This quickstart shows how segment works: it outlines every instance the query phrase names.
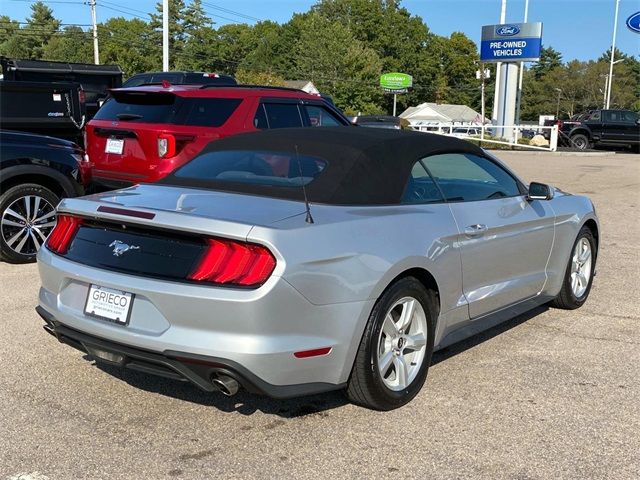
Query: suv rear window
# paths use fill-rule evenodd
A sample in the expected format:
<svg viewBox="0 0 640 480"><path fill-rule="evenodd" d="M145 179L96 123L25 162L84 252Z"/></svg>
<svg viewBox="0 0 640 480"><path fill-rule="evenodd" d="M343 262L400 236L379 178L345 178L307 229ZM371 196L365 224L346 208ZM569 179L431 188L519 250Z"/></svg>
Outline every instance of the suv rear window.
<svg viewBox="0 0 640 480"><path fill-rule="evenodd" d="M232 183L253 184L272 186L285 186L297 187L309 183L322 173L326 166L326 162L320 158L273 151L257 151L229 150L203 153L175 171L173 175L175 178L193 180L200 182L214 181L224 183L228 182Z"/></svg>
<svg viewBox="0 0 640 480"><path fill-rule="evenodd" d="M122 121L144 123L163 123L179 125L218 127L224 124L233 113L242 101L241 99L217 98L186 98L167 93L127 92L117 92L100 109L93 118L97 120Z"/></svg>

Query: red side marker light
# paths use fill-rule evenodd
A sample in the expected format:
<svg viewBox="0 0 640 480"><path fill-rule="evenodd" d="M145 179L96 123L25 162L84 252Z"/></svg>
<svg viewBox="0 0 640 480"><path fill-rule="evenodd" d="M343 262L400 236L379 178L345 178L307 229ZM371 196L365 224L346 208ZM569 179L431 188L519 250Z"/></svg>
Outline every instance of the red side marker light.
<svg viewBox="0 0 640 480"><path fill-rule="evenodd" d="M326 355L331 352L332 347L324 347L322 348L314 349L296 352L293 353L296 358L306 358L318 356Z"/></svg>

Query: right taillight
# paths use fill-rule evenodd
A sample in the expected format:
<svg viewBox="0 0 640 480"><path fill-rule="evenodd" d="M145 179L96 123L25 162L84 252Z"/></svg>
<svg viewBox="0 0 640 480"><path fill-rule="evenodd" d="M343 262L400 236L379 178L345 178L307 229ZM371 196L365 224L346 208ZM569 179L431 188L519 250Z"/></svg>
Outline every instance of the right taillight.
<svg viewBox="0 0 640 480"><path fill-rule="evenodd" d="M276 260L268 249L262 245L252 244L223 239L208 239L206 250L199 263L188 277L191 280L220 284L257 287L265 282L271 276L276 264Z"/></svg>
<svg viewBox="0 0 640 480"><path fill-rule="evenodd" d="M64 254L66 253L82 222L80 218L67 215L58 215L56 225L47 240L46 245L53 252L60 254Z"/></svg>

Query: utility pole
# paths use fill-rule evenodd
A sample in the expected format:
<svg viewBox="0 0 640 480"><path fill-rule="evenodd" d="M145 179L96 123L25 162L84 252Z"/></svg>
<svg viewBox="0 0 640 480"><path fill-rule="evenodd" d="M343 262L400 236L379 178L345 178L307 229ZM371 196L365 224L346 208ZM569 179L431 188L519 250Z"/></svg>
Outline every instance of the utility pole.
<svg viewBox="0 0 640 480"><path fill-rule="evenodd" d="M515 122L518 126L520 123L520 114L521 108L522 90L523 80L524 62L520 62L519 68L518 89L517 91L516 108ZM525 4L524 19L523 23L527 23L528 19L529 0L525 0Z"/></svg>
<svg viewBox="0 0 640 480"><path fill-rule="evenodd" d="M93 35L94 57L94 62L97 66L100 63L99 56L98 38L97 31L96 4L96 0L89 0L89 4L91 9L92 22L93 30Z"/></svg>
<svg viewBox="0 0 640 480"><path fill-rule="evenodd" d="M619 0L615 0L616 4L615 9L613 34L610 59L609 78L607 92L605 109L609 109L610 105L611 92L613 77L613 69L614 61L615 45L617 29L618 18L619 4Z"/></svg>
<svg viewBox="0 0 640 480"><path fill-rule="evenodd" d="M163 54L163 71L169 71L169 0L163 0L163 34L162 38Z"/></svg>

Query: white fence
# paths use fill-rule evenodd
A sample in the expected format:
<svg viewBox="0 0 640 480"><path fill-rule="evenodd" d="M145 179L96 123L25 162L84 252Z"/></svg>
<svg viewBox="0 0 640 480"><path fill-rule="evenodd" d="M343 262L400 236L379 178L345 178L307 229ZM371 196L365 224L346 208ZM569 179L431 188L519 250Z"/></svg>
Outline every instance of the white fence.
<svg viewBox="0 0 640 480"><path fill-rule="evenodd" d="M440 123L432 123L434 124L416 125L409 126L416 131L434 133L466 139L470 139L480 141L483 143L508 145L526 149L538 150L555 152L557 150L558 138L558 125L551 126L521 125L455 125ZM539 134L548 142L547 145L531 145L527 143L520 143L520 139L530 139Z"/></svg>

